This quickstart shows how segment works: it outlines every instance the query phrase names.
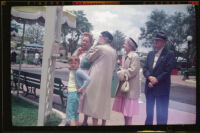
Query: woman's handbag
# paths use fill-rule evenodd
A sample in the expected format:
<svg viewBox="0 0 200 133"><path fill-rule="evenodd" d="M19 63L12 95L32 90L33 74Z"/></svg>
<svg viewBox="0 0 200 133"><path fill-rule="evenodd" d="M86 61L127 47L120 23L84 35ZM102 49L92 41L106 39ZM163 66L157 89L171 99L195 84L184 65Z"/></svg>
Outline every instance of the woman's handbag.
<svg viewBox="0 0 200 133"><path fill-rule="evenodd" d="M125 78L124 84L123 82L120 90L123 92L128 92L129 90L129 84L128 79L128 75L126 73Z"/></svg>

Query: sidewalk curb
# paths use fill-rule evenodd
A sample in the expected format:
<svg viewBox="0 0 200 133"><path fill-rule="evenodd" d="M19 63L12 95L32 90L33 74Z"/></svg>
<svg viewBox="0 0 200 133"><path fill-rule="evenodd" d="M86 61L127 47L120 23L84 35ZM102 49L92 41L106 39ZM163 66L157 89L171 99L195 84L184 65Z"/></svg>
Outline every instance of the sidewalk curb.
<svg viewBox="0 0 200 133"><path fill-rule="evenodd" d="M190 80L185 80L185 82L192 83L196 84L196 81Z"/></svg>

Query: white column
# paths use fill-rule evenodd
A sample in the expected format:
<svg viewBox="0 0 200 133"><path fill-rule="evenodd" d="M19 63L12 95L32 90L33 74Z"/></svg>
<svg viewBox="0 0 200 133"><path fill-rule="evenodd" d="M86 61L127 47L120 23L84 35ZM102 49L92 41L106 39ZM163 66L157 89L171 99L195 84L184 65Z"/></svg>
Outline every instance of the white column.
<svg viewBox="0 0 200 133"><path fill-rule="evenodd" d="M61 22L60 24L61 19L60 10L62 10L62 7L52 6L50 6L46 8L45 26L44 47L43 55L42 72L41 76L40 95L39 102L38 121L38 126L43 126L47 116L50 114L51 114L52 108L53 93L54 77L54 73L56 61L55 57L52 56L53 46L55 44L55 40L58 44L60 34L61 26Z"/></svg>

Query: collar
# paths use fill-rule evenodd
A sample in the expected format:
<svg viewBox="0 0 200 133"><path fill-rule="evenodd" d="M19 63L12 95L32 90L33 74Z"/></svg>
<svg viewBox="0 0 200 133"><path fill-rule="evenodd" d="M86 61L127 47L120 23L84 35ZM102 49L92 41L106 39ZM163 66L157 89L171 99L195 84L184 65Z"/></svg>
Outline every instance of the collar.
<svg viewBox="0 0 200 133"><path fill-rule="evenodd" d="M74 70L70 70L70 72L74 72L73 73L77 71L79 68L78 68Z"/></svg>
<svg viewBox="0 0 200 133"><path fill-rule="evenodd" d="M126 55L126 56L131 57L131 56L134 52L135 51L131 51L127 54Z"/></svg>
<svg viewBox="0 0 200 133"><path fill-rule="evenodd" d="M162 48L155 54L160 55L161 54L164 48L165 47Z"/></svg>

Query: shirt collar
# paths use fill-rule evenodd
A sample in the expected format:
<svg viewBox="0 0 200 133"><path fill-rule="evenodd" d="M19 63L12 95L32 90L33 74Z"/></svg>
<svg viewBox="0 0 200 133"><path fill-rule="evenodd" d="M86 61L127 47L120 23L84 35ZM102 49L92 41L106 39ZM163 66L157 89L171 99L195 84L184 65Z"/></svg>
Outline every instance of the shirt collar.
<svg viewBox="0 0 200 133"><path fill-rule="evenodd" d="M160 50L155 54L160 55L163 50L164 47L160 49Z"/></svg>

